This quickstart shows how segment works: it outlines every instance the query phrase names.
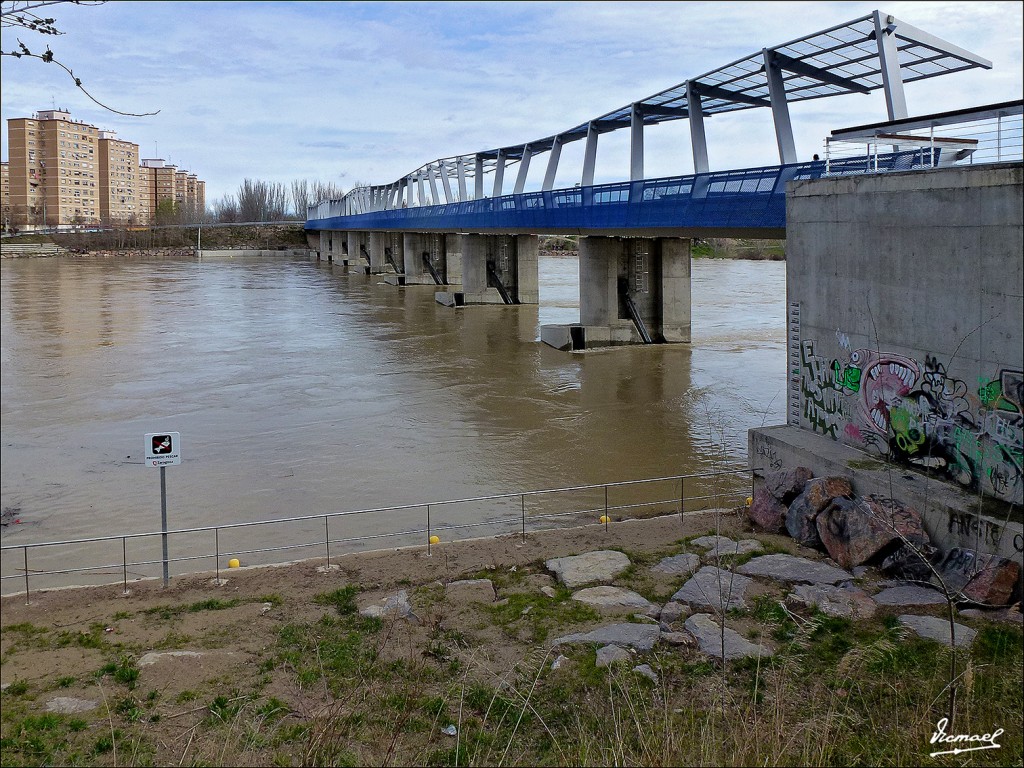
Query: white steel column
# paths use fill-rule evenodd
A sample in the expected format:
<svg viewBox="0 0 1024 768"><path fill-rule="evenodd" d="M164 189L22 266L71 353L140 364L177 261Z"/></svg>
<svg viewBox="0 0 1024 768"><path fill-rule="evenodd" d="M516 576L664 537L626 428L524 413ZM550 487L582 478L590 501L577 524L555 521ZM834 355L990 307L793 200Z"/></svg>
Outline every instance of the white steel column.
<svg viewBox="0 0 1024 768"><path fill-rule="evenodd" d="M506 159L506 155L504 150L499 150L497 154L494 182L492 192L492 197L500 197L502 193L503 178Z"/></svg>
<svg viewBox="0 0 1024 768"><path fill-rule="evenodd" d="M689 125L694 169L694 173L707 173L709 169L706 136L702 108L701 98L692 82L687 82L687 104L689 116Z"/></svg>
<svg viewBox="0 0 1024 768"><path fill-rule="evenodd" d="M562 136L556 136L553 141L551 150L542 187L542 191L549 191L553 188L563 142Z"/></svg>
<svg viewBox="0 0 1024 768"><path fill-rule="evenodd" d="M775 130L781 163L786 164L797 163L797 157L783 78L783 71L774 60L772 51L763 48L763 57Z"/></svg>
<svg viewBox="0 0 1024 768"><path fill-rule="evenodd" d="M459 190L459 198L461 202L468 199L466 175L463 159L461 157L457 159L457 170Z"/></svg>
<svg viewBox="0 0 1024 768"><path fill-rule="evenodd" d="M874 11L874 17L875 33L878 50L884 90L889 120L906 118L908 114L901 71L899 63L897 42L894 32L895 28L890 28L890 24L895 20L890 15L883 19L878 11Z"/></svg>
<svg viewBox="0 0 1024 768"><path fill-rule="evenodd" d="M643 116L639 103L634 103L631 110L630 129L630 181L643 180L644 172Z"/></svg>
<svg viewBox="0 0 1024 768"><path fill-rule="evenodd" d="M415 204L414 179L411 175L405 178L406 187L405 191L406 195L405 200L406 207L412 208Z"/></svg>
<svg viewBox="0 0 1024 768"><path fill-rule="evenodd" d="M524 190L530 165L531 158L533 153L529 144L523 146L522 157L513 192L515 194L521 194Z"/></svg>
<svg viewBox="0 0 1024 768"><path fill-rule="evenodd" d="M436 173L432 164L428 168L428 177L431 193L431 204L436 205L440 204L440 199L437 183Z"/></svg>
<svg viewBox="0 0 1024 768"><path fill-rule="evenodd" d="M593 186L595 169L598 137L598 132L595 123L589 122L584 157L583 171L581 181L581 187Z"/></svg>
<svg viewBox="0 0 1024 768"><path fill-rule="evenodd" d="M474 179L475 199L480 199L484 197L484 162L482 156L476 155L474 159Z"/></svg>
<svg viewBox="0 0 1024 768"><path fill-rule="evenodd" d="M416 177L418 197L417 202L417 206L424 206L426 203L426 198L424 180L424 174L420 171Z"/></svg>
<svg viewBox="0 0 1024 768"><path fill-rule="evenodd" d="M450 203L454 201L453 193L451 187L449 177L449 169L447 163L441 161L441 178L446 202ZM458 165L461 166L461 162L457 161Z"/></svg>

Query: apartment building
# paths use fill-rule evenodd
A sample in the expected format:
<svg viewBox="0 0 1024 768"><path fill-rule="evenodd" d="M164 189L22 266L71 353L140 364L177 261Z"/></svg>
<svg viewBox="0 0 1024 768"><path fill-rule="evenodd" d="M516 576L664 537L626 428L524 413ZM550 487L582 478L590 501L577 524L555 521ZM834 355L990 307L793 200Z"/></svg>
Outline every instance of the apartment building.
<svg viewBox="0 0 1024 768"><path fill-rule="evenodd" d="M164 210L188 221L197 220L205 211L205 183L192 174L160 159L142 160L137 144L118 137L116 133L74 120L65 109L42 110L30 118L8 119L8 161L5 165L5 214L5 227L28 228L149 224L158 217L161 201L170 200L173 206L164 205Z"/></svg>
<svg viewBox="0 0 1024 768"><path fill-rule="evenodd" d="M99 223L99 167L98 152L99 130L94 126L72 120L68 112L61 110L40 111L34 118L14 118L8 120L9 166L12 222L15 226L32 225L48 227Z"/></svg>
<svg viewBox="0 0 1024 768"><path fill-rule="evenodd" d="M178 209L179 201L177 195L177 166L166 164L163 159L155 158L141 160L142 167L146 169L146 175L149 186L147 190L150 212L150 221L159 223L158 219L163 216L168 216ZM162 210L160 206L161 201L171 201L176 208L170 208L165 204Z"/></svg>
<svg viewBox="0 0 1024 768"><path fill-rule="evenodd" d="M140 203L141 191L139 181L139 146L135 143L119 139L113 131L101 131L99 135L99 168L101 183L101 193L99 202L101 223L105 225L132 224L148 222L148 213L144 220L140 213Z"/></svg>
<svg viewBox="0 0 1024 768"><path fill-rule="evenodd" d="M0 225L6 231L11 225L10 189L9 176L9 163L5 161L0 163Z"/></svg>

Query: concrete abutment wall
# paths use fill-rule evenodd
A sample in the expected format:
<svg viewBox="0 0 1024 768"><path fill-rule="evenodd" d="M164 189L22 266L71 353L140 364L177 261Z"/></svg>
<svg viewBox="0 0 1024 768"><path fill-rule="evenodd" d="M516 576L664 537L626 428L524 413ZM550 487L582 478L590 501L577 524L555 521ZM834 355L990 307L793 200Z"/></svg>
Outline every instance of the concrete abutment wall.
<svg viewBox="0 0 1024 768"><path fill-rule="evenodd" d="M818 474L837 473L852 477L857 493L881 492L920 506L930 533L944 546L963 546L1021 559L1022 457L1024 453L1024 331L1024 270L1024 167L1004 164L795 182L787 194L787 307L788 372L787 427L751 431L749 459L755 473L803 462ZM882 463L882 471L864 468Z"/></svg>

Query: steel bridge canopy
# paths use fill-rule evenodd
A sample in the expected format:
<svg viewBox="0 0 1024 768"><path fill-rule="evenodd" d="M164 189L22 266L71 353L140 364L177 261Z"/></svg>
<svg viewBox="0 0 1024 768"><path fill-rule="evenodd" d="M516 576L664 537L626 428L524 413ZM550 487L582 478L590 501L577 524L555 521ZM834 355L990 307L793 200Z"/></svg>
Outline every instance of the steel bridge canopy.
<svg viewBox="0 0 1024 768"><path fill-rule="evenodd" d="M877 27L881 26L882 34L894 36L897 42L900 82L907 83L975 68L992 69L991 61L945 41L880 10L852 21L755 53L600 116L555 135L518 144L447 159L452 164L461 158L472 159L478 156L494 162L500 153L510 162L521 160L527 147L533 152L550 150L557 138L564 143L586 138L592 124L599 134L630 127L635 107L641 112L645 126L689 118L692 106L688 96L690 89L698 95L700 114L707 116L761 107L771 107L766 61L782 70L786 101L790 103L855 93L867 94L885 87L885 64L879 51ZM907 116L892 114L890 120Z"/></svg>
<svg viewBox="0 0 1024 768"><path fill-rule="evenodd" d="M992 62L879 10L868 15L756 52L556 134L520 143L432 161L393 183L352 191L360 196L350 213L401 206L403 195L409 195L406 204L413 205L413 185L419 186L419 205L424 204L426 182L431 186L433 204L438 203L437 181L443 182L446 201L485 197L481 175L494 172L495 186L492 196L499 196L506 167L521 162L515 192L521 192L531 156L544 152L551 152L543 189L550 190L562 145L585 138L588 143L581 186L592 184L597 135L629 127L633 133L631 144L631 180L643 178L642 127L677 120L689 119L695 172L709 172L703 117L756 108L772 109L782 164L797 163L787 104L815 99L884 90L889 121L908 117L903 84L976 68L992 69ZM449 181L457 178L460 194L453 195ZM475 179L475 190L470 191L466 179Z"/></svg>

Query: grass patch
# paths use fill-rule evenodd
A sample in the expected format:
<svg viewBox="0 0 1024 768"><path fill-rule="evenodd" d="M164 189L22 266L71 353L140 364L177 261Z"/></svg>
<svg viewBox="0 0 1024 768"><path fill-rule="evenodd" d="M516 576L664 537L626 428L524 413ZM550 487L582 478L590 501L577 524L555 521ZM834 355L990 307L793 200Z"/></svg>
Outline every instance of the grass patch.
<svg viewBox="0 0 1024 768"><path fill-rule="evenodd" d="M315 604L322 605L333 606L339 615L343 616L352 614L357 611L356 596L359 590L351 584L328 593L320 593L314 596L313 601Z"/></svg>
<svg viewBox="0 0 1024 768"><path fill-rule="evenodd" d="M189 604L158 606L143 610L143 614L163 620L169 620L186 613L196 613L206 611L215 611L231 609L241 605L259 600L261 598L255 598L246 600L236 599L224 600L217 598L208 599Z"/></svg>
<svg viewBox="0 0 1024 768"><path fill-rule="evenodd" d="M506 603L487 606L494 623L513 635L525 628L529 635L528 642L541 643L547 640L552 628L597 621L601 618L600 614L588 606L570 599L571 593L560 585L554 598L538 593L522 593L509 595Z"/></svg>

